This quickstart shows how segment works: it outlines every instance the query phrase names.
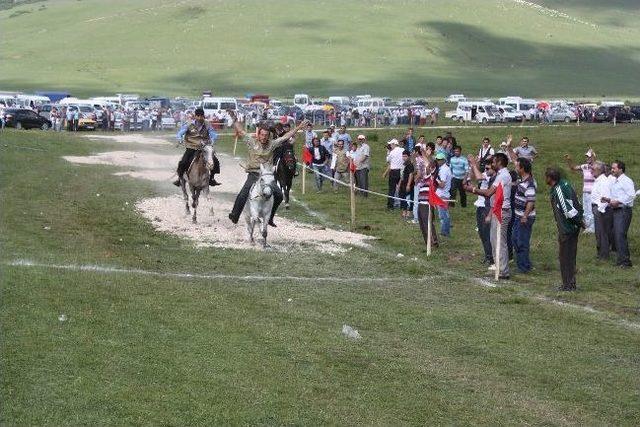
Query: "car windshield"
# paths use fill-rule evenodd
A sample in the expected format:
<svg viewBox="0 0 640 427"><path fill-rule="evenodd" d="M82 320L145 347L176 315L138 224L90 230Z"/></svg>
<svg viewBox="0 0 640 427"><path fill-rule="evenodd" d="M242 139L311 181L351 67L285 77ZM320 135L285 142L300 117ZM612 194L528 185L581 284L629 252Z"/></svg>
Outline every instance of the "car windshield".
<svg viewBox="0 0 640 427"><path fill-rule="evenodd" d="M84 113L89 113L93 112L93 109L91 107L85 106L81 106L80 105L79 110Z"/></svg>
<svg viewBox="0 0 640 427"><path fill-rule="evenodd" d="M236 108L236 104L232 102L221 102L220 105L220 109L224 110L228 110L230 109L232 110Z"/></svg>

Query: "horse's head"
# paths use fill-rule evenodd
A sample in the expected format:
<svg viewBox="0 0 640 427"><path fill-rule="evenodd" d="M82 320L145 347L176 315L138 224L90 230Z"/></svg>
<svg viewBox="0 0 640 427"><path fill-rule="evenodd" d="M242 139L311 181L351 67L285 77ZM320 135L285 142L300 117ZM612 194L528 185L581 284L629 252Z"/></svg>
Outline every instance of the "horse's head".
<svg viewBox="0 0 640 427"><path fill-rule="evenodd" d="M288 148L284 153L282 157L282 161L284 162L284 165L291 173L295 173L296 169L296 160L295 155L292 149Z"/></svg>
<svg viewBox="0 0 640 427"><path fill-rule="evenodd" d="M275 180L273 167L266 167L262 164L260 167L260 176L258 182L259 187L261 195L266 199L271 197L273 192L272 187Z"/></svg>

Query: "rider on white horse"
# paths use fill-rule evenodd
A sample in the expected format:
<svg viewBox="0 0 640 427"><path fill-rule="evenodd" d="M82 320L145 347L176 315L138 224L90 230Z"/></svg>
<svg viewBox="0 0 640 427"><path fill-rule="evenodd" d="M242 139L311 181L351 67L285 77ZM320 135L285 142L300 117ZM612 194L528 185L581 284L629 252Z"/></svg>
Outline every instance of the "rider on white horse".
<svg viewBox="0 0 640 427"><path fill-rule="evenodd" d="M240 124L236 120L235 112L230 111L229 114L233 121L233 125L238 136L243 139L248 149L248 161L245 168L248 174L245 183L236 198L232 211L229 215L230 220L236 225L247 201L251 187L259 178L259 174L261 165L273 169L274 151L291 138L295 136L297 131L305 127L308 121L304 121L295 128L274 140L270 140L270 131L267 127L257 127L257 137L252 134L247 133ZM276 211L283 198L282 192L275 182L271 185L273 193L274 202L270 218L268 224L274 227L276 226L273 220Z"/></svg>
<svg viewBox="0 0 640 427"><path fill-rule="evenodd" d="M218 135L212 127L206 122L203 108L196 108L194 113L195 117L192 122L184 124L177 133L177 137L179 141L184 141L186 150L178 165L177 171L178 179L173 184L180 187L180 177L187 171L197 152L207 145L215 145ZM213 170L209 180L209 185L214 186L220 184L215 181ZM216 162L215 155L212 161Z"/></svg>

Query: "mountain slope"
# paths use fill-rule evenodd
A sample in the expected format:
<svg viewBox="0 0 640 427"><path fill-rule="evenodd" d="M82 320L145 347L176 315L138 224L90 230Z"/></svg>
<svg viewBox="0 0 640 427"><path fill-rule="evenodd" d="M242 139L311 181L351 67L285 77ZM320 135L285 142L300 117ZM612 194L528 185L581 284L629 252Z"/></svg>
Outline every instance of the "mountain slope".
<svg viewBox="0 0 640 427"><path fill-rule="evenodd" d="M529 2L508 0L470 1L381 1L355 2L331 0L317 1L160 1L62 1L21 5L0 12L0 26L4 31L0 46L0 89L58 88L81 94L135 91L143 93L196 94L206 88L218 93L240 95L250 91L287 96L301 90L318 95L369 92L393 96L437 96L460 91L472 95L514 94L560 96L637 95L636 81L640 71L639 29L626 19L637 12L632 2L616 1L618 7L598 12L579 3L557 12L552 1L541 7Z"/></svg>

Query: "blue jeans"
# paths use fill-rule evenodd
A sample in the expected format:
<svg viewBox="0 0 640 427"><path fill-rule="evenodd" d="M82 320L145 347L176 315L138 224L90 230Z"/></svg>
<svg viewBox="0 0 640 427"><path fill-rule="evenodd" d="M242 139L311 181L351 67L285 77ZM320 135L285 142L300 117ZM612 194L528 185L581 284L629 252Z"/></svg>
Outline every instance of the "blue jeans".
<svg viewBox="0 0 640 427"><path fill-rule="evenodd" d="M324 173L324 165L312 164L312 168L314 172L316 189L321 192L324 177L320 175L320 173Z"/></svg>
<svg viewBox="0 0 640 427"><path fill-rule="evenodd" d="M451 236L450 235L450 218L448 209L440 207L438 207L438 215L440 220L441 226L441 235L447 237Z"/></svg>
<svg viewBox="0 0 640 427"><path fill-rule="evenodd" d="M532 267L529 255L530 249L530 241L533 224L536 218L528 217L526 223L523 224L520 220L520 217L516 217L513 226L512 237L512 241L517 267L521 272L526 273L530 271Z"/></svg>

